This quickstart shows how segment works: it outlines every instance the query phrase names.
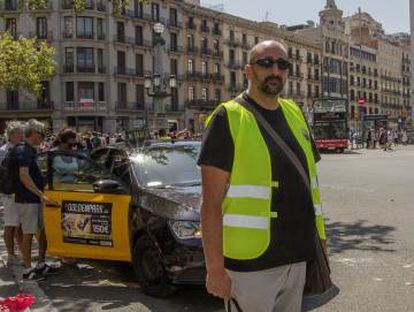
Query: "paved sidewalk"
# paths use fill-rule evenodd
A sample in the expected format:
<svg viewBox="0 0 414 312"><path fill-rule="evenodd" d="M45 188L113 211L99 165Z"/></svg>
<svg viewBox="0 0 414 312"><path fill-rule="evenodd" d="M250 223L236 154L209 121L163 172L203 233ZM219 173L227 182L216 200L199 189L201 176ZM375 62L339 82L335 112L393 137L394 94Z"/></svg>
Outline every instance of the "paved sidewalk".
<svg viewBox="0 0 414 312"><path fill-rule="evenodd" d="M19 264L7 265L7 252L3 238L3 207L0 205L0 298L4 298L18 294L20 291L34 295L37 298L30 310L35 311L43 312L41 311L53 312L57 311L52 305L50 300L39 286L37 282L33 281L22 281L23 266Z"/></svg>

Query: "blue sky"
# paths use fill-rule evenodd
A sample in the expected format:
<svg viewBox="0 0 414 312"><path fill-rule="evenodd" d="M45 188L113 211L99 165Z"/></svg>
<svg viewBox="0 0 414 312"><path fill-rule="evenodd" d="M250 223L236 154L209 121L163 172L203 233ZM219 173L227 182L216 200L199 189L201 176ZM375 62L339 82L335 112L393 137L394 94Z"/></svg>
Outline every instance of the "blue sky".
<svg viewBox="0 0 414 312"><path fill-rule="evenodd" d="M264 21L267 11L268 13L268 20L281 24L285 24L289 25L302 23L308 20L312 20L319 22L318 12L325 6L326 0L201 0L202 5L209 5L224 4L225 12L251 19L259 21ZM350 15L357 12L359 5L363 11L370 13L373 18L382 23L386 33L403 32L409 32L410 28L409 15L409 0L336 0L337 6L344 11L344 15Z"/></svg>

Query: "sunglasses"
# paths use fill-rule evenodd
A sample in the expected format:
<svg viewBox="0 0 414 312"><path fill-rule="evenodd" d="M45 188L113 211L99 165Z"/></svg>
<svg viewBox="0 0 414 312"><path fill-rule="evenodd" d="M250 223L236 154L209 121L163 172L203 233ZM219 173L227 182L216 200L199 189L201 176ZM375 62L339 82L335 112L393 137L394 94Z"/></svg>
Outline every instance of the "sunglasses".
<svg viewBox="0 0 414 312"><path fill-rule="evenodd" d="M260 66L264 68L271 68L276 64L278 68L279 69L285 71L283 70L287 70L291 67L291 63L288 61L282 58L275 59L277 60L265 58L267 59L259 59L252 63L252 65L255 64Z"/></svg>

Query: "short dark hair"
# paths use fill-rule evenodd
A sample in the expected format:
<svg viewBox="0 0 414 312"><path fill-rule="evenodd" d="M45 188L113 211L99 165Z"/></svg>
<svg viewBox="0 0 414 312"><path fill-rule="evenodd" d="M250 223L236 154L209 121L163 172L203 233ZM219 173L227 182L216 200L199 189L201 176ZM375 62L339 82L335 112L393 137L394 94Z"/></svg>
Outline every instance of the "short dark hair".
<svg viewBox="0 0 414 312"><path fill-rule="evenodd" d="M66 143L67 143L69 139L76 139L77 137L77 133L73 130L69 128L65 128L61 130L60 130L56 137L55 144Z"/></svg>

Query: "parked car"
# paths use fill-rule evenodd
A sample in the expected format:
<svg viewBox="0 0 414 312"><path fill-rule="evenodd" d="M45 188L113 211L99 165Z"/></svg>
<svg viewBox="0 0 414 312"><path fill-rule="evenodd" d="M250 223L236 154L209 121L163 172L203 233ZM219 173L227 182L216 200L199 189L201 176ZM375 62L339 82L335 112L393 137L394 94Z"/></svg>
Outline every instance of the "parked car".
<svg viewBox="0 0 414 312"><path fill-rule="evenodd" d="M201 242L199 205L201 189L201 174L196 165L196 160L200 147L200 142L180 142L156 143L146 147L124 150L113 147L104 147L96 149L88 156L78 153L67 153L56 151L47 152L42 158L48 183L45 193L51 199L59 203L59 207L45 206L44 211L46 233L48 242L48 252L53 255L93 259L123 261L131 263L137 278L144 292L153 296L163 297L172 294L180 284L203 284L205 279L205 266Z"/></svg>

